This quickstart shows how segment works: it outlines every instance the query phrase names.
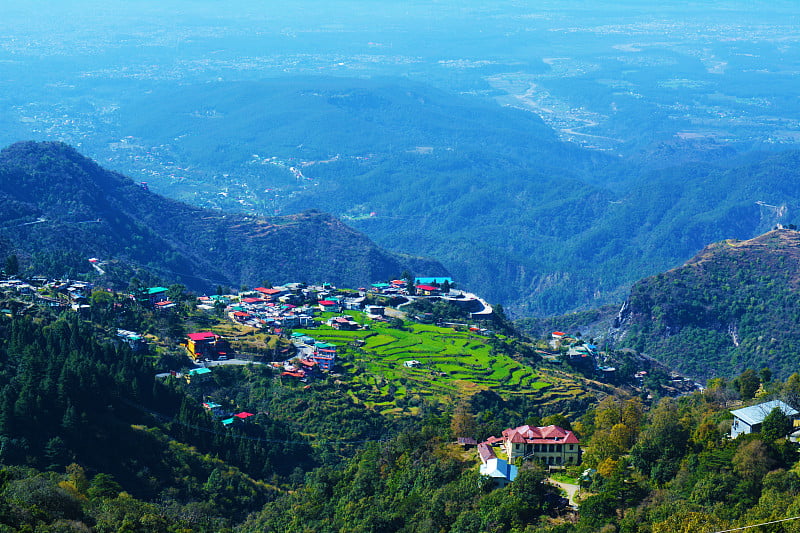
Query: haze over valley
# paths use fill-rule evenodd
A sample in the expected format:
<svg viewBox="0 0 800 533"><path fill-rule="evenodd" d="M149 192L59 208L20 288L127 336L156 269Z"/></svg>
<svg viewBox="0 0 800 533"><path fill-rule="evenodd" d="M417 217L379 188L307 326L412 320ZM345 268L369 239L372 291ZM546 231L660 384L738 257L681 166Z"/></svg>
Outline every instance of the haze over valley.
<svg viewBox="0 0 800 533"><path fill-rule="evenodd" d="M7 111L0 119L2 145L25 139L65 141L107 167L147 183L153 191L200 206L261 215L284 215L317 208L334 214L390 250L437 258L464 283L507 305L518 316L561 312L622 300L632 281L683 262L709 242L727 237L748 238L792 218L798 198L767 186L708 194L692 182L723 183L718 174L760 163L764 153L794 149L800 140L800 104L793 86L799 69L797 9L792 2L774 2L764 11L747 2L727 1L698 5L676 2L658 6L635 1L594 4L576 1L529 4L460 2L414 3L308 2L278 7L266 2L154 2L83 2L66 5L30 1L10 8L0 25L0 101Z"/></svg>

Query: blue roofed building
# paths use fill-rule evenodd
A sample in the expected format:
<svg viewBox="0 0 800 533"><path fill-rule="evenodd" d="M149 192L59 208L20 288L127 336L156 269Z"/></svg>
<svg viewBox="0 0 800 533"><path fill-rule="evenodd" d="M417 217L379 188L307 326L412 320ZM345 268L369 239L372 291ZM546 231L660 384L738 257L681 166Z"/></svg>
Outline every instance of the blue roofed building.
<svg viewBox="0 0 800 533"><path fill-rule="evenodd" d="M518 471L517 467L500 458L492 457L480 466L480 474L492 478L493 482L501 489L511 482L517 477Z"/></svg>
<svg viewBox="0 0 800 533"><path fill-rule="evenodd" d="M760 432L763 421L770 413L773 409L778 408L795 423L798 419L799 412L781 400L774 400L731 411L733 418L730 434L731 439L743 434L756 433Z"/></svg>

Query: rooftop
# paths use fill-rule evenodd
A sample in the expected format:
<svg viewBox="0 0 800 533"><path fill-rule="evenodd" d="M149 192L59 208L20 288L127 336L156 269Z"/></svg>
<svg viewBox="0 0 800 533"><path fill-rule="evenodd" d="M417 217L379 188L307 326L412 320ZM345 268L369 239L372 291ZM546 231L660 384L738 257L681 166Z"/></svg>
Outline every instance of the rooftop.
<svg viewBox="0 0 800 533"><path fill-rule="evenodd" d="M757 424L761 423L772 410L777 407L786 415L791 417L800 414L797 410L780 400L771 401L731 411L731 414L751 426Z"/></svg>

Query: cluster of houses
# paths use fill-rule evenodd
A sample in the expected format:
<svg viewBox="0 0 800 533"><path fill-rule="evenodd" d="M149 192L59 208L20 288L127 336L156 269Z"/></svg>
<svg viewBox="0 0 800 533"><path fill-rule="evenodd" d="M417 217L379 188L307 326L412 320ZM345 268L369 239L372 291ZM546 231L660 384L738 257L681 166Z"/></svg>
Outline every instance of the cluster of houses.
<svg viewBox="0 0 800 533"><path fill-rule="evenodd" d="M220 419L221 423L224 427L230 427L237 423L241 423L248 420L255 415L251 413L244 411L235 414L224 411L221 405L212 401L207 401L202 404L203 408L210 413L216 418Z"/></svg>
<svg viewBox="0 0 800 533"><path fill-rule="evenodd" d="M10 279L0 281L0 289L12 293L21 301L34 305L62 310L71 309L77 312L89 310L89 298L94 287L90 282L75 280L49 280L43 277L34 277L28 280ZM4 314L11 314L11 309L3 310Z"/></svg>
<svg viewBox="0 0 800 533"><path fill-rule="evenodd" d="M438 296L449 293L450 288L453 284L452 278L448 277L419 277L414 279L412 284L415 294L422 296ZM397 279L387 282L373 283L369 290L374 293L390 296L407 296L410 294L409 289L409 280L403 279Z"/></svg>
<svg viewBox="0 0 800 533"><path fill-rule="evenodd" d="M282 287L258 287L252 291L240 294L238 302L228 305L226 309L229 319L256 328L275 330L279 332L284 328L307 327L313 326L314 306L305 303L315 299L318 289L305 287L299 284L289 284Z"/></svg>
<svg viewBox="0 0 800 533"><path fill-rule="evenodd" d="M295 331L292 335L292 341L300 355L296 363L288 362L284 363L284 372L280 375L304 379L310 377L317 371L330 372L334 367L336 361L337 351L337 346L333 344L318 341L312 337Z"/></svg>
<svg viewBox="0 0 800 533"><path fill-rule="evenodd" d="M504 430L501 437L490 437L477 445L478 456L481 462L480 473L493 479L497 486L502 487L515 480L518 471L514 463L518 460L535 460L550 467L558 467L581 464L581 452L579 440L573 432L554 425L540 427L525 425ZM500 448L507 459L498 458L493 448ZM471 439L460 439L460 443L468 445L476 443Z"/></svg>

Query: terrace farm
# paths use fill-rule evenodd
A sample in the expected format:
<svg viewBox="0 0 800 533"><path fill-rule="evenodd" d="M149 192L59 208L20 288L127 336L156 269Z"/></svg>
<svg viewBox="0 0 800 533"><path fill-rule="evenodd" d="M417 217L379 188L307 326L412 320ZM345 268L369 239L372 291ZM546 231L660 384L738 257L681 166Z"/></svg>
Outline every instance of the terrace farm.
<svg viewBox="0 0 800 533"><path fill-rule="evenodd" d="M513 342L502 335L488 338L465 329L407 322L401 330L384 322L371 321L357 311L348 311L353 320L369 325L369 329L343 331L323 326L313 330L308 329L296 330L319 341L339 346L338 369L348 376L348 394L355 402L380 411L384 415L416 415L422 402L449 403L453 398L490 390L505 398L518 395L535 394L540 396L543 404L568 398L581 398L589 391L579 386L573 378L566 380L553 371L537 370L525 363L522 355L515 352Z"/></svg>

